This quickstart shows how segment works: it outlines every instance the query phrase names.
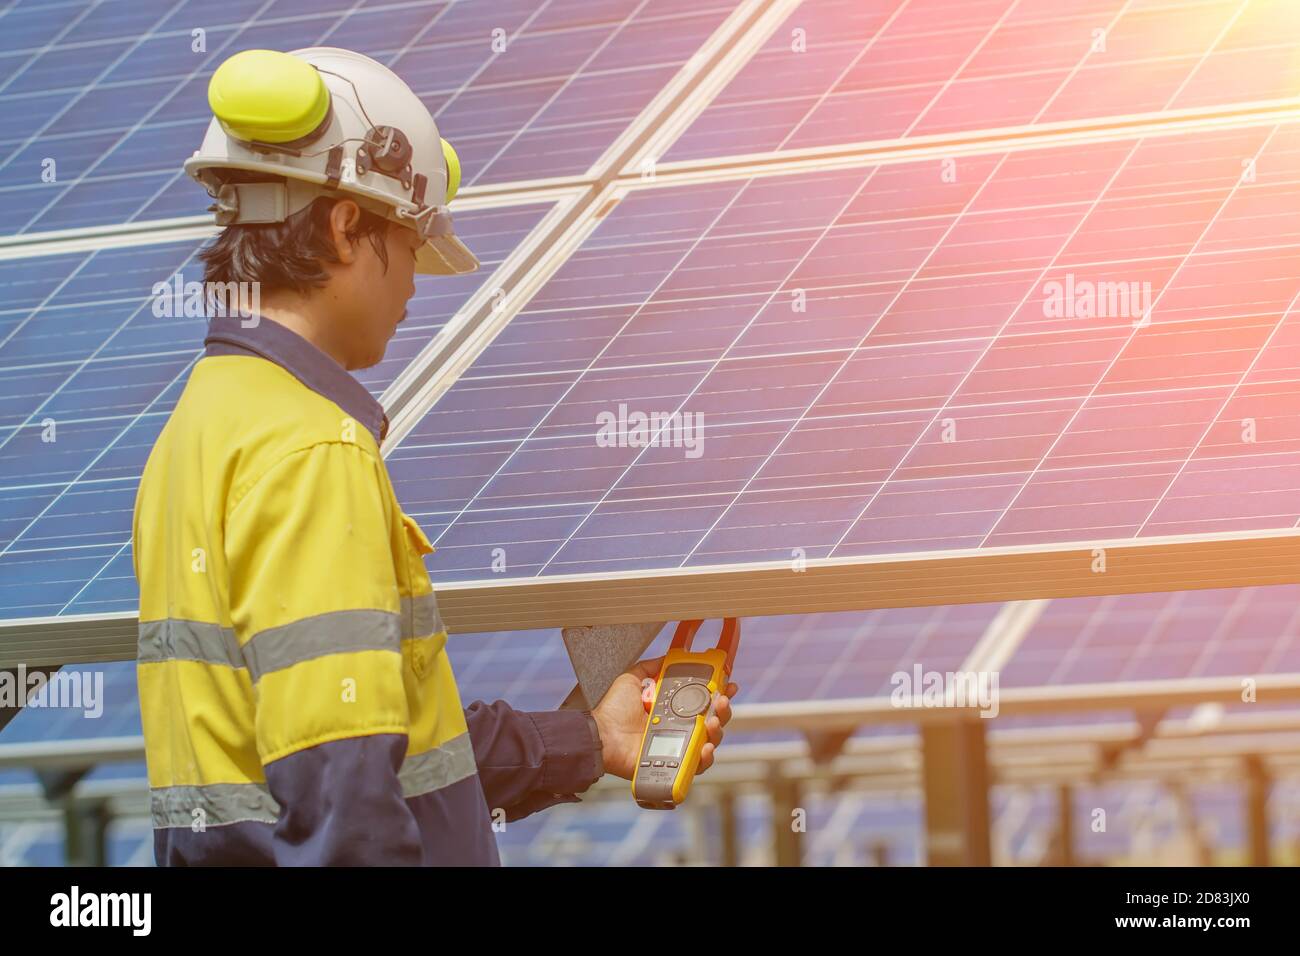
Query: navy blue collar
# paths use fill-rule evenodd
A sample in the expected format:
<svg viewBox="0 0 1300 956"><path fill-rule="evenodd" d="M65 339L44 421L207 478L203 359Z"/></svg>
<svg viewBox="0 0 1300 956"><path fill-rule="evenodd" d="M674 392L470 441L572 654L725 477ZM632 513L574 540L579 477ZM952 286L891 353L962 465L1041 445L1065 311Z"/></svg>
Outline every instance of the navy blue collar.
<svg viewBox="0 0 1300 956"><path fill-rule="evenodd" d="M383 441L389 422L381 404L336 361L291 329L272 320L259 316L255 325L246 328L239 316L212 316L205 342L205 355L253 354L274 362L287 370L306 386L336 404L370 431L378 443Z"/></svg>

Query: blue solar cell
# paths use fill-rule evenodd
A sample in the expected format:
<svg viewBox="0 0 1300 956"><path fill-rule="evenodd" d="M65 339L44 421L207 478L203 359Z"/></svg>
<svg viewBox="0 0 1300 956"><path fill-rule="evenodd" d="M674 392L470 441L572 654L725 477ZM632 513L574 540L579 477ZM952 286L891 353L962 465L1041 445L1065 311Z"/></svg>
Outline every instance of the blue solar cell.
<svg viewBox="0 0 1300 956"><path fill-rule="evenodd" d="M180 173L181 163L199 143L209 118L205 85L224 56L243 48L289 49L315 45L342 46L364 52L392 66L424 98L462 157L466 185L579 174L587 169L717 27L733 5L717 0L686 4L678 0L604 0L599 4L512 2L372 5L352 12L278 0L246 22L247 7L219 13L185 4L149 36L123 29L90 45L13 52L11 59L36 58L0 95L0 162L0 234L200 214L208 203L201 190ZM42 161L55 159L58 182L41 181ZM205 50L193 52L190 29L207 29ZM156 20L177 5L141 4ZM494 29L504 31L505 51L493 49Z"/></svg>
<svg viewBox="0 0 1300 956"><path fill-rule="evenodd" d="M1146 680L1241 676L1293 672L1300 663L1300 586L1287 586L1097 598L1081 598L1052 601L999 675L1002 687L1087 683L1121 680Z"/></svg>
<svg viewBox="0 0 1300 956"><path fill-rule="evenodd" d="M867 5L851 0L805 0L666 154L670 162L725 154L804 148L871 140L1063 121L1290 97L1300 82L1300 66L1290 54L1300 36L1300 22L1283 3L1237 4L1179 0L1146 7L1113 0L1066 4L1050 0L895 0Z"/></svg>
<svg viewBox="0 0 1300 956"><path fill-rule="evenodd" d="M157 320L150 307L153 285L186 266L199 277L191 262L194 243L120 249L110 249L83 256L75 265L65 256L48 265L43 261L21 263L29 269L64 269L63 277L36 309L26 309L0 342L0 367L10 369L25 363L48 365L60 363L70 366L93 359L106 361L123 356L153 351L161 343L177 337L176 320Z"/></svg>
<svg viewBox="0 0 1300 956"><path fill-rule="evenodd" d="M6 744L56 740L91 740L104 738L137 736L141 733L134 661L87 665L68 664L60 672L60 681L67 681L70 691L53 694L54 684L47 691L47 699L52 703L73 703L78 706L24 707L5 728L0 739ZM142 765L137 763L115 770L109 776L137 778Z"/></svg>
<svg viewBox="0 0 1300 956"><path fill-rule="evenodd" d="M200 351L205 328L202 318L155 316L153 290L155 282L198 281L203 275L194 255L196 242L102 250L85 254L0 263L0 288L14 291L0 315L0 617L135 610L137 599L129 543L135 491L144 462ZM457 229L485 264L477 273L455 277L422 277L384 360L357 377L378 396L552 207L537 204L458 214Z"/></svg>
<svg viewBox="0 0 1300 956"><path fill-rule="evenodd" d="M15 260L0 262L0 285L5 292L0 314L0 333L7 338L31 311L42 303L60 288L84 257L80 255L61 255L28 260Z"/></svg>
<svg viewBox="0 0 1300 956"><path fill-rule="evenodd" d="M51 42L56 42L59 36L66 33L91 12L86 4L69 0L58 2L43 3L10 3L0 15L0 64L0 76L12 77L18 65L24 63Z"/></svg>

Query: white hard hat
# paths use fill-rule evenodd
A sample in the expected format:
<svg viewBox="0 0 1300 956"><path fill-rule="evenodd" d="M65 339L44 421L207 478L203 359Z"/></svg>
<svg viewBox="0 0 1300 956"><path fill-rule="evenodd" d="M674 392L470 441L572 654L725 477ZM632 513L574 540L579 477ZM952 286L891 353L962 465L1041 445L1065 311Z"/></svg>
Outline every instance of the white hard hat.
<svg viewBox="0 0 1300 956"><path fill-rule="evenodd" d="M249 49L223 61L209 84L209 102L215 114L200 148L184 164L185 171L203 185L217 202L212 207L218 224L280 222L322 196L346 196L371 211L419 232L427 240L417 254L416 271L429 274L461 274L478 269L479 261L454 234L448 204L459 186L460 170L454 149L441 137L429 111L409 87L387 67L364 55L336 48L316 47L287 53ZM223 174L233 169L274 176L276 181L248 183Z"/></svg>

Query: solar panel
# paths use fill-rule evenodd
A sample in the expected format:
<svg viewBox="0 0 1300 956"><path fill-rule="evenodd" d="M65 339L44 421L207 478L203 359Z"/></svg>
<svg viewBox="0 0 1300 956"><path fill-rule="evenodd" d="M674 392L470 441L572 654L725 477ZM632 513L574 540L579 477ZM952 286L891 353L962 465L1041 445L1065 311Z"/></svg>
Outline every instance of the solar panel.
<svg viewBox="0 0 1300 956"><path fill-rule="evenodd" d="M1231 363L1274 310L1287 307L1282 266L1254 286L1275 295L1252 326L1185 338L1147 334L1118 356L1108 351L1127 341L1124 324L1045 317L1031 290L1082 267L1098 282L1139 258L1167 313L1174 310L1181 280L1224 264L1198 258L1219 243L1240 275L1271 265L1266 256L1236 252L1246 235L1203 235L1195 258L1179 230L1209 223L1194 206L1266 196L1238 183L1237 163L1263 142L1264 128L1203 135L1215 156L1170 159L1190 138L965 158L952 182L926 164L664 189L635 189L396 452L391 463L408 507L439 535L433 570L443 581L484 576L498 547L509 551L510 576L788 558L795 549L810 557L1066 540L1125 533L1113 488L1123 478L1155 486L1175 462L1176 481L1141 530L1274 527L1275 513L1204 517L1206 467L1194 453L1181 461L1166 447L1153 463L1137 429L1124 423L1130 394L1109 380L1164 359L1140 352L1146 342L1184 353L1186 342L1212 340L1207 360ZM696 402L724 456L676 461L671 453L593 447L589 427L571 416L650 397ZM964 5L936 31L930 21L942 5L916 2L882 9L881 37L948 37L979 35L976 54L1018 36L1039 52L1061 28L1059 8L996 2ZM609 39L642 29L623 4L546 6L529 22L541 32L588 29ZM279 6L252 26L235 18L223 29L292 29L327 21L364 47L371 10L320 14ZM386 362L362 378L377 392L421 347L437 325L420 321L394 342ZM1091 481L1068 484L1095 497L1052 508L1056 465L1096 462ZM438 43L469 43L476 29L468 11L439 11ZM1254 9L1249 17L1228 16L1214 35L1239 45L1263 35ZM523 54L491 63L483 74L522 84L537 78ZM810 23L841 23L851 38L857 18L833 2L803 4ZM1187 216L1151 222L1145 238L1124 221L1130 201ZM1242 381L1230 397L1233 406L1264 403L1273 384ZM1164 402L1166 434L1196 429L1182 402ZM1289 491L1284 465L1260 479L1284 483L1244 499L1262 507ZM1133 443L1127 464L1142 473L1119 475L1124 449L1094 450L1096 432ZM90 47L119 47L131 37L105 22ZM947 422L978 441L936 442L932 427ZM1063 368L1078 380L1038 387L1031 379ZM1264 409L1274 441L1287 416L1275 403ZM33 495L4 516L25 531ZM1071 423L1084 436L1060 435L1034 465L1042 440ZM674 59L689 43L679 38L646 54ZM758 236L768 262L735 259ZM803 313L782 307L781 295L808 295ZM954 501L957 511L930 512L935 491ZM1239 230L1279 227L1244 212ZM638 14L668 16L681 4L637 7ZM1111 9L1104 5L1068 13L1072 23ZM1189 516L1177 511L1184 488L1196 502ZM1095 360L1059 366L1058 351ZM852 260L863 243L872 257L869 269ZM439 425L457 418L475 423L459 432ZM1181 173L1146 183L1146 169ZM696 256L685 268L674 266L684 247ZM1199 197L1170 205L1170 191ZM83 554L100 571L104 554ZM1225 206L1216 229L1234 217ZM1284 346L1286 323L1271 344Z"/></svg>
<svg viewBox="0 0 1300 956"><path fill-rule="evenodd" d="M3 739L5 744L32 742L44 740L92 740L119 737L138 737L141 733L135 669L135 662L113 662L84 669L84 675L90 675L97 681L102 673L102 695L97 701L103 708L96 715L97 706L88 713L83 709L71 707L24 708L5 728ZM110 763L98 768L104 779L128 779L141 777L144 765L141 761L121 764ZM81 699L88 704L92 701L88 696Z"/></svg>
<svg viewBox="0 0 1300 956"><path fill-rule="evenodd" d="M0 617L134 610L138 599L129 543L136 486L147 456L201 350L206 325L201 317L156 317L152 285L178 273L185 282L202 278L201 265L192 257L200 244L188 241L0 263L0 284L7 308L0 310ZM477 249L485 267L476 273L457 277L418 277L417 292L383 362L357 376L378 396L551 208L549 203L460 213L457 231Z"/></svg>
<svg viewBox="0 0 1300 956"><path fill-rule="evenodd" d="M1240 130L966 159L953 182L933 162L632 191L388 458L400 498L436 540L430 571L441 581L500 575L500 548L512 577L771 560L971 548L1190 532L1293 527L1300 474L1293 452L1295 299L1300 281L1293 269L1296 128ZM704 420L702 455L664 442L601 448L598 422L621 406L646 413L697 412ZM1148 296L1149 314L1086 314L1081 289L1119 281ZM1243 441L1242 416L1254 419L1256 434Z"/></svg>
<svg viewBox="0 0 1300 956"><path fill-rule="evenodd" d="M1249 675L1300 672L1300 587L1277 587L1059 600L1051 602L1000 674L1002 687Z"/></svg>
<svg viewBox="0 0 1300 956"><path fill-rule="evenodd" d="M394 68L429 105L446 136L455 143L466 171L465 186L582 174L724 20L735 4L718 0L572 0L433 3L313 4L271 0L255 4L155 3L132 5L132 17L88 16L64 36L45 38L49 25L27 16L28 31L7 35L0 63L16 68L0 96L0 233L11 234L201 214L208 202L180 170L183 160L198 146L210 117L205 92L210 75L226 56L241 49L339 46L365 53ZM58 182L42 181L42 162L55 159ZM192 29L205 28L204 49L195 53Z"/></svg>
<svg viewBox="0 0 1300 956"><path fill-rule="evenodd" d="M811 0L801 4L666 155L668 161L985 129L1214 106L1294 96L1300 85L1300 60L1294 53L1300 30L1294 5L1283 2L1236 3L1231 0L1163 0L1144 4L1114 0L1062 3L1057 0L895 0L867 5L851 0Z"/></svg>

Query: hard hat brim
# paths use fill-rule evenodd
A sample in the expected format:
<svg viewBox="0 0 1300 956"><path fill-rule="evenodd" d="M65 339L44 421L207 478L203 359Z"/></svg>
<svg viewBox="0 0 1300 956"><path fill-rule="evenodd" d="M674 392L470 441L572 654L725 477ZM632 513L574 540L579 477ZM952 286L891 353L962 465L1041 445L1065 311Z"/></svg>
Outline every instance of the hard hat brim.
<svg viewBox="0 0 1300 956"><path fill-rule="evenodd" d="M416 252L416 272L420 274L433 275L457 275L471 273L479 268L480 262L458 237L451 235L442 235L430 239Z"/></svg>

